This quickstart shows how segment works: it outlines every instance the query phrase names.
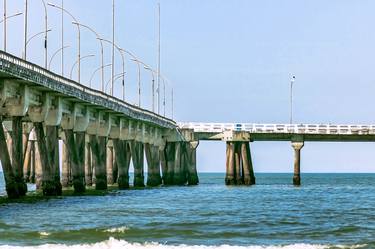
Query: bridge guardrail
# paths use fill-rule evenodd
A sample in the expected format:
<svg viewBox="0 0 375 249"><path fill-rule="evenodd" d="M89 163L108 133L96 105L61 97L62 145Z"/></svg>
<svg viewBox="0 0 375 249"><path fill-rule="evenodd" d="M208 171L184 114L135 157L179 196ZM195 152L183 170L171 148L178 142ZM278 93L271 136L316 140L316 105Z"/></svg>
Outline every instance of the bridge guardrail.
<svg viewBox="0 0 375 249"><path fill-rule="evenodd" d="M343 135L375 135L375 125L350 125L342 124L344 125L308 124L263 124L241 123L199 123L192 122L188 123L178 123L180 129L190 129L195 131L193 132L212 133L220 133L226 131L243 131L251 133L268 133L266 134L274 133L278 134L282 133L289 134L320 134Z"/></svg>

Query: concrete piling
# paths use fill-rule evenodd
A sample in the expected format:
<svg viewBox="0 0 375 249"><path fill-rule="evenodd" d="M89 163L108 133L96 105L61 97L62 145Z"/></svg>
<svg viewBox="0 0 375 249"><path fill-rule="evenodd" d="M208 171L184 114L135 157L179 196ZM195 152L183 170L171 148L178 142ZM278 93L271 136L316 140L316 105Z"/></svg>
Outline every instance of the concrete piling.
<svg viewBox="0 0 375 249"><path fill-rule="evenodd" d="M134 184L133 182L134 187L144 187L144 146L142 142L133 141L132 143L131 141L131 150L132 160L134 168Z"/></svg>
<svg viewBox="0 0 375 249"><path fill-rule="evenodd" d="M26 150L24 154L24 158L23 169L24 179L26 183L27 183L31 182L31 178L30 180L31 175L31 171L32 149L32 141L27 141Z"/></svg>
<svg viewBox="0 0 375 249"><path fill-rule="evenodd" d="M53 183L55 186L55 194L57 195L61 195L62 193L62 187L60 179L59 155L58 136L58 127L56 126L46 126L46 131L47 135L46 140L46 144L49 155L49 159L51 166L51 172L53 179Z"/></svg>
<svg viewBox="0 0 375 249"><path fill-rule="evenodd" d="M26 195L27 190L27 186L24 180L23 173L23 134L22 117L17 116L12 118L12 139L13 143L12 150L13 148L12 155L12 164L15 175L16 181L18 185L18 191L20 196L22 196Z"/></svg>
<svg viewBox="0 0 375 249"><path fill-rule="evenodd" d="M112 185L114 184L114 180L113 165L114 158L113 149L112 145L109 144L110 141L109 141L106 148L107 154L106 161L107 179L107 184Z"/></svg>
<svg viewBox="0 0 375 249"><path fill-rule="evenodd" d="M35 183L35 171L36 159L35 144L35 140L31 141L31 152L30 169L30 175L29 179L30 183Z"/></svg>
<svg viewBox="0 0 375 249"><path fill-rule="evenodd" d="M188 185L197 185L199 182L198 174L197 173L196 154L196 150L199 143L197 142L191 142L187 144L186 149L187 169L187 179Z"/></svg>
<svg viewBox="0 0 375 249"><path fill-rule="evenodd" d="M6 139L3 124L1 119L0 121L0 159L4 174L6 191L9 198L14 199L12 198L17 198L21 195L19 195L18 186L12 167L8 148Z"/></svg>
<svg viewBox="0 0 375 249"><path fill-rule="evenodd" d="M61 182L63 187L65 188L71 186L71 180L70 182L71 176L71 168L69 155L67 145L68 147L66 139L64 139L62 145L62 177Z"/></svg>
<svg viewBox="0 0 375 249"><path fill-rule="evenodd" d="M147 143L145 145L145 151L147 162L148 167L147 186L152 186L152 187L161 185L162 181L160 173L160 167L159 148L156 146L151 145Z"/></svg>
<svg viewBox="0 0 375 249"><path fill-rule="evenodd" d="M129 167L131 158L131 154L129 145L127 141L122 141L118 139L114 139L113 142L113 147L116 155L116 159L118 167L118 177L117 181L119 189L128 189L129 187Z"/></svg>
<svg viewBox="0 0 375 249"><path fill-rule="evenodd" d="M163 183L165 185L173 185L174 170L175 160L175 151L176 143L172 142L167 142L164 150L163 151L161 158L162 167Z"/></svg>
<svg viewBox="0 0 375 249"><path fill-rule="evenodd" d="M98 190L106 190L107 188L107 182L106 161L106 150L107 138L102 136L90 135L89 137L91 152L92 150L92 161L94 165L95 175L95 189Z"/></svg>
<svg viewBox="0 0 375 249"><path fill-rule="evenodd" d="M44 132L43 123L39 122L35 122L37 123L34 123L35 131L38 143L38 147L41 164L42 174L42 187L43 195L48 196L52 196L59 195L59 189L56 189L56 185L54 179L54 175L53 168L54 168L50 153L47 149L47 145L45 133Z"/></svg>
<svg viewBox="0 0 375 249"><path fill-rule="evenodd" d="M249 142L235 142L229 141L231 142L227 142L226 155L226 176L225 181L226 185L243 185L241 184L250 185L255 184L255 178L253 169Z"/></svg>
<svg viewBox="0 0 375 249"><path fill-rule="evenodd" d="M38 141L36 140L35 140L34 144L35 149L34 147L35 156L34 179L36 186L36 188L37 190L42 189L42 176L43 178L42 164L39 149Z"/></svg>
<svg viewBox="0 0 375 249"><path fill-rule="evenodd" d="M85 144L85 162L84 160L85 166L85 182L86 186L92 186L92 168L91 157L91 153L90 146L88 141L86 141Z"/></svg>
<svg viewBox="0 0 375 249"><path fill-rule="evenodd" d="M85 187L84 176L85 178L84 169L84 150L85 134L82 132L77 132L75 137L72 129L65 129L64 132L66 141L68 158L70 159L73 181L74 193L81 193L85 192Z"/></svg>
<svg viewBox="0 0 375 249"><path fill-rule="evenodd" d="M301 184L300 169L300 154L301 150L304 145L304 142L292 142L292 146L294 150L294 172L293 181L293 185L298 186L302 185Z"/></svg>
<svg viewBox="0 0 375 249"><path fill-rule="evenodd" d="M179 142L178 141L175 145L175 158L174 165L173 180L173 184L176 185L185 185L187 181L186 176L186 172L185 165L186 167L185 161L186 163L185 156L185 143Z"/></svg>

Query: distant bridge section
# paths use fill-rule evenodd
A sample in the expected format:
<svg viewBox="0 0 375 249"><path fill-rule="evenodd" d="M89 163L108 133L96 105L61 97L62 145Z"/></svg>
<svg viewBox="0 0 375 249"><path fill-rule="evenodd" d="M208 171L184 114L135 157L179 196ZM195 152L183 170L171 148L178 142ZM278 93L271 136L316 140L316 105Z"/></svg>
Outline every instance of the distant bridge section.
<svg viewBox="0 0 375 249"><path fill-rule="evenodd" d="M361 141L375 141L375 125L367 125L345 124L340 125L332 124L263 124L241 123L200 123L190 122L188 123L178 123L179 128L184 131L188 140L212 140L235 141L320 141L335 142L346 141L350 142Z"/></svg>

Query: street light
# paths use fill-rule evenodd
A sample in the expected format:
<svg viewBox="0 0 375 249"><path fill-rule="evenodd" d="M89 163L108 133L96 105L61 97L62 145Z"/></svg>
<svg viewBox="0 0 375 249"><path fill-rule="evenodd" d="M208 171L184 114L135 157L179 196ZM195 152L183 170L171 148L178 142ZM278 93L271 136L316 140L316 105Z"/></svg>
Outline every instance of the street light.
<svg viewBox="0 0 375 249"><path fill-rule="evenodd" d="M29 44L32 39L42 34L45 34L45 31L41 31L43 32L39 32L35 34L28 39L25 44L25 48L23 57L25 57L22 59L26 60L27 59L27 55L26 53L27 49L27 45ZM53 30L50 29L46 31L48 32L47 33Z"/></svg>
<svg viewBox="0 0 375 249"><path fill-rule="evenodd" d="M293 85L295 82L296 77L293 75L291 80L290 83L290 124L294 123L293 122Z"/></svg>
<svg viewBox="0 0 375 249"><path fill-rule="evenodd" d="M8 19L24 14L21 12L19 12L15 14L8 16L6 16L6 0L4 0L4 18L0 21L0 25L2 23L4 23L4 32L3 30L4 38L4 50L6 53L7 47L7 21Z"/></svg>
<svg viewBox="0 0 375 249"><path fill-rule="evenodd" d="M70 74L70 79L72 79L72 75L74 68L77 64L80 64L80 61L86 58L93 57L95 57L95 55L94 55L90 54L92 55L87 55L82 57L74 63L71 69Z"/></svg>
<svg viewBox="0 0 375 249"><path fill-rule="evenodd" d="M124 73L120 73L115 75L114 75L113 79L112 76L107 82L105 88L107 91L108 84L114 82L118 81L116 80L122 78Z"/></svg>
<svg viewBox="0 0 375 249"><path fill-rule="evenodd" d="M155 77L153 69L152 69L148 66L145 65L144 68L145 69L150 71L152 76L152 112L155 112Z"/></svg>
<svg viewBox="0 0 375 249"><path fill-rule="evenodd" d="M138 59L134 58L130 59L135 62L136 62L138 69L138 107L141 107L141 76L140 65L140 61Z"/></svg>
<svg viewBox="0 0 375 249"><path fill-rule="evenodd" d="M123 52L124 51L125 53L125 50L119 47L119 46L112 42L106 39L100 38L96 38L102 41L106 42L110 44L116 48L120 54L122 61L122 75L123 97L124 102L125 100L125 58ZM111 85L111 94L113 97L113 89L114 85L112 84L115 82L112 82ZM114 65L112 61L112 70L114 70ZM113 78L115 76L112 74L111 78ZM102 91L106 90L103 87Z"/></svg>
<svg viewBox="0 0 375 249"><path fill-rule="evenodd" d="M51 66L51 64L55 56L61 51L61 52L66 48L71 47L67 45L68 46L64 46L60 48L52 55L50 60L49 63L48 70L50 70Z"/></svg>
<svg viewBox="0 0 375 249"><path fill-rule="evenodd" d="M91 89L92 84L92 80L98 70L99 71L100 69L104 70L105 67L108 67L112 65L113 64L106 64L108 65L101 66L95 70L94 71L91 76L90 78L89 85ZM104 87L101 88L104 89Z"/></svg>
<svg viewBox="0 0 375 249"><path fill-rule="evenodd" d="M102 69L101 74L101 79L102 91L104 87L104 51L103 42L101 38L97 32L95 30L88 26L77 22L72 22L74 25L81 26L87 29L93 33L96 37L98 41L99 39L100 44L101 56L101 67L99 69L101 68ZM91 86L91 80L90 82L90 88Z"/></svg>
<svg viewBox="0 0 375 249"><path fill-rule="evenodd" d="M80 27L81 26L77 25L78 35L78 54L77 58L78 68L78 83L80 83L80 79L81 79L80 75L81 65L80 63L81 59L81 41L80 43L81 37ZM69 15L74 21L74 22L78 23L77 19L68 11L64 8L51 3L48 3L49 6L56 8L60 10L61 10Z"/></svg>

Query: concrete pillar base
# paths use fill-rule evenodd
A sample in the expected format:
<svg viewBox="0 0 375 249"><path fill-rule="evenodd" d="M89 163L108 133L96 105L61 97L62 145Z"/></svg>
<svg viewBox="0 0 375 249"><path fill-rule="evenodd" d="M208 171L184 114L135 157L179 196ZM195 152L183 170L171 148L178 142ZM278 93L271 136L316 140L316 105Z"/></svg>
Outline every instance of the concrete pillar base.
<svg viewBox="0 0 375 249"><path fill-rule="evenodd" d="M134 187L145 187L144 180L144 176L135 176L134 179Z"/></svg>
<svg viewBox="0 0 375 249"><path fill-rule="evenodd" d="M16 199L20 197L18 190L18 185L15 181L14 179L8 179L8 181L5 186L8 198L9 199Z"/></svg>
<svg viewBox="0 0 375 249"><path fill-rule="evenodd" d="M61 189L57 188L56 185L55 181L42 181L42 187L41 185L42 191L44 196L56 196L61 195Z"/></svg>
<svg viewBox="0 0 375 249"><path fill-rule="evenodd" d="M117 182L118 180L118 186L120 190L129 189L129 177L127 176L119 176Z"/></svg>
<svg viewBox="0 0 375 249"><path fill-rule="evenodd" d="M102 175L98 176L97 174L96 178L95 189L98 190L107 190L107 177L106 175Z"/></svg>
<svg viewBox="0 0 375 249"><path fill-rule="evenodd" d="M301 184L301 179L300 175L294 175L293 178L293 185L298 186L302 185Z"/></svg>

